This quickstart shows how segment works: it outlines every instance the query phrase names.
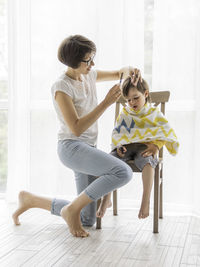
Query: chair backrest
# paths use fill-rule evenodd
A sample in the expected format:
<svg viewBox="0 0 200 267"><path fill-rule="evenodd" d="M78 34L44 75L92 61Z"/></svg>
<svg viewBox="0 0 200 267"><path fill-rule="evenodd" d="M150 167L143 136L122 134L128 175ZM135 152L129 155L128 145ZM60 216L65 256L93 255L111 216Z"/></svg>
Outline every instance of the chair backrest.
<svg viewBox="0 0 200 267"><path fill-rule="evenodd" d="M151 103L155 105L153 106L157 106L160 105L160 109L163 114L165 114L165 103L169 101L170 93L170 91L158 91L156 92L150 92L150 95ZM122 95L116 103L115 112L115 123L120 111L120 105L121 105L125 106L126 102L127 102L125 98ZM163 159L163 147L159 152L159 158Z"/></svg>

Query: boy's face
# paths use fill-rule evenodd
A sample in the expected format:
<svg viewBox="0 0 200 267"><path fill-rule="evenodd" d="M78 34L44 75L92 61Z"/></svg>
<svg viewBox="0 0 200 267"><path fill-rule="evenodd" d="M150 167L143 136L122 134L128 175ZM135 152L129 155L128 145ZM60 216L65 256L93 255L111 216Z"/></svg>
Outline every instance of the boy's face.
<svg viewBox="0 0 200 267"><path fill-rule="evenodd" d="M148 96L148 91L147 91L143 94L135 88L130 88L129 92L127 97L124 97L127 99L129 107L130 107L134 109L134 111L138 111L145 105L147 96Z"/></svg>

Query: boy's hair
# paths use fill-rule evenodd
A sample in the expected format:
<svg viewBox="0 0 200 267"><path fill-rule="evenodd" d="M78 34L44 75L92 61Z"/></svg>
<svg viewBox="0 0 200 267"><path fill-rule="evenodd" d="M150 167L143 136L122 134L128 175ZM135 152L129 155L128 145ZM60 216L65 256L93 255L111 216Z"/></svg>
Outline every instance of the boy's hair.
<svg viewBox="0 0 200 267"><path fill-rule="evenodd" d="M137 84L137 86L134 86L132 82L132 77L130 76L128 76L124 81L122 85L122 90L124 98L125 97L127 97L130 89L133 88L137 89L137 90L143 94L144 94L146 90L149 92L149 87L147 83L143 78L141 83L140 79ZM148 95L146 99L146 102L151 102L150 95Z"/></svg>
<svg viewBox="0 0 200 267"><path fill-rule="evenodd" d="M91 41L85 37L80 35L73 35L64 39L61 43L58 49L58 59L64 64L72 68L78 68L81 62L84 58L87 53L91 53L92 52L96 53L96 45Z"/></svg>

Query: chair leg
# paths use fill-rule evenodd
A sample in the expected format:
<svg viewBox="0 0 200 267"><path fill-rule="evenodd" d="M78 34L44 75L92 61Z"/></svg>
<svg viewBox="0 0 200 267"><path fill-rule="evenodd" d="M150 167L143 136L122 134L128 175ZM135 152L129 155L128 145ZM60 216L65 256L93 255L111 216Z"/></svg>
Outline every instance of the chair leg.
<svg viewBox="0 0 200 267"><path fill-rule="evenodd" d="M162 219L163 217L163 164L161 165L160 176L161 180L160 187L160 198L159 213L159 218Z"/></svg>
<svg viewBox="0 0 200 267"><path fill-rule="evenodd" d="M96 220L96 229L101 229L101 218L97 217ZM97 211L101 203L101 199L98 199L97 202Z"/></svg>
<svg viewBox="0 0 200 267"><path fill-rule="evenodd" d="M153 227L153 233L158 233L158 226L159 220L158 216L159 208L159 182L160 168L159 164L158 164L155 170L154 183L154 210Z"/></svg>
<svg viewBox="0 0 200 267"><path fill-rule="evenodd" d="M117 190L114 190L113 193L113 214L114 216L118 215L117 206Z"/></svg>

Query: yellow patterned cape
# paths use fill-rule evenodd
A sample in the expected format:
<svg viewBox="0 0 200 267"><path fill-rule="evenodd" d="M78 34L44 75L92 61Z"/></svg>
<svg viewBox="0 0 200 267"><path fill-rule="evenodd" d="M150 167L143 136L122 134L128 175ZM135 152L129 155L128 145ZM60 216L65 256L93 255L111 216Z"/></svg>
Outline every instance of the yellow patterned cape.
<svg viewBox="0 0 200 267"><path fill-rule="evenodd" d="M179 145L176 134L169 124L168 121L158 107L155 107L147 103L139 111L135 111L131 108L127 106L123 108L116 121L116 125L112 132L112 150L118 146L124 144L135 143L150 142L155 140L159 140L166 141L165 145L170 154L175 155L177 154Z"/></svg>

